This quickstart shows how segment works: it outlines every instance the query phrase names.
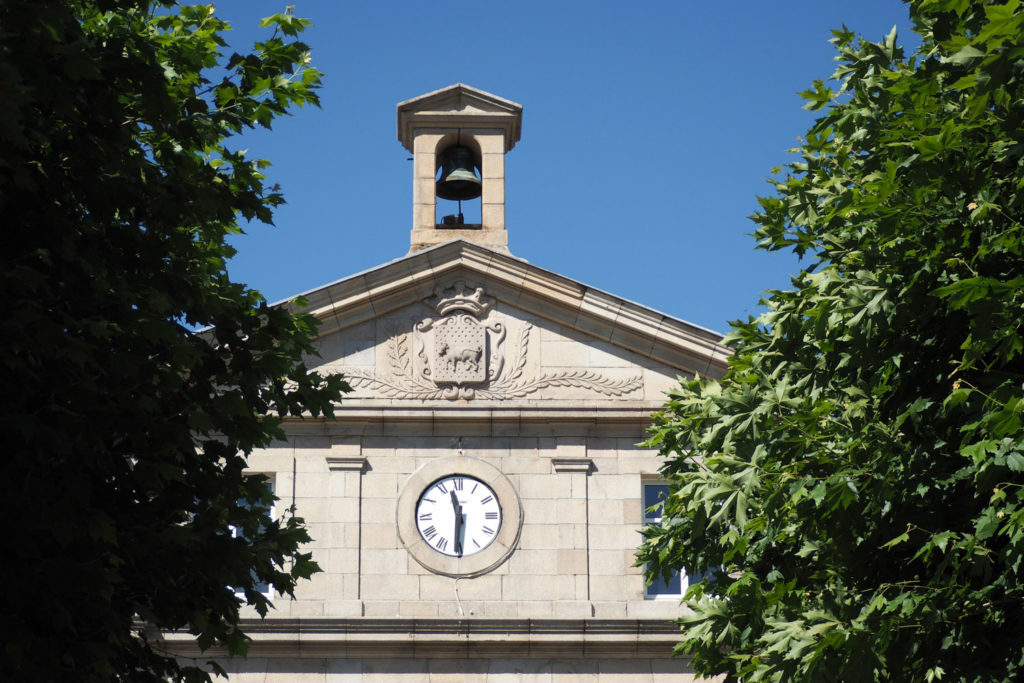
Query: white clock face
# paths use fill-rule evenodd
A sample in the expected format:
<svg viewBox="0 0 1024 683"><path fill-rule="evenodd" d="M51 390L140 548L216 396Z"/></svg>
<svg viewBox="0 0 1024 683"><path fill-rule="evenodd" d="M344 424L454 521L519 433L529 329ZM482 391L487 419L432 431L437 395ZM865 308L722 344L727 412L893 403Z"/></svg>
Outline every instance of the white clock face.
<svg viewBox="0 0 1024 683"><path fill-rule="evenodd" d="M416 522L420 535L437 552L454 557L463 557L477 553L489 546L496 537L502 522L501 507L494 492L488 485L473 477L456 474L439 479L426 488L420 496L416 508Z"/></svg>

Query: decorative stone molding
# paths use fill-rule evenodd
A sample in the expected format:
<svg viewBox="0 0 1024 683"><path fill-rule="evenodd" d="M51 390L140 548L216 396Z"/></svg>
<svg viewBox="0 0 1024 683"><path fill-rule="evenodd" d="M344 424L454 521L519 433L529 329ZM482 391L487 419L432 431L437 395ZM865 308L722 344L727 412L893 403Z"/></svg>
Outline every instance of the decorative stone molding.
<svg viewBox="0 0 1024 683"><path fill-rule="evenodd" d="M360 457L328 456L326 459L328 466L331 471L350 471L361 472L365 471L367 464L367 458Z"/></svg>
<svg viewBox="0 0 1024 683"><path fill-rule="evenodd" d="M485 321L495 302L481 288L458 281L446 287L436 289L434 295L427 300L442 317L438 319L429 318L413 325L412 333L393 329L387 343L387 366L383 372L356 367L343 369L343 373L354 388L369 388L388 398L429 400L442 398L452 400L521 398L547 387L577 387L610 397L618 397L643 388L642 376L637 375L622 379L610 378L596 371L584 369L551 372L531 377L525 371L529 354L532 324L520 322L514 357L506 364L506 325L499 321ZM410 351L410 340L414 346L416 363Z"/></svg>
<svg viewBox="0 0 1024 683"><path fill-rule="evenodd" d="M679 628L669 620L649 619L520 619L471 618L467 619L420 618L271 618L262 619L242 619L240 626L251 638L249 657L410 658L452 659L457 657L550 659L577 658L669 658L679 637ZM200 653L191 634L168 633L163 643L166 651L183 656L224 657L223 649L213 648Z"/></svg>
<svg viewBox="0 0 1024 683"><path fill-rule="evenodd" d="M552 464L555 472L577 472L588 473L592 471L593 467L593 461L589 458L560 458L556 457L551 459Z"/></svg>
<svg viewBox="0 0 1024 683"><path fill-rule="evenodd" d="M492 308L494 304L494 299L485 295L483 287L471 287L461 280L455 282L448 286L435 288L433 297L426 299L427 303L433 306L438 315L444 316L456 310L463 310L478 318L485 316Z"/></svg>

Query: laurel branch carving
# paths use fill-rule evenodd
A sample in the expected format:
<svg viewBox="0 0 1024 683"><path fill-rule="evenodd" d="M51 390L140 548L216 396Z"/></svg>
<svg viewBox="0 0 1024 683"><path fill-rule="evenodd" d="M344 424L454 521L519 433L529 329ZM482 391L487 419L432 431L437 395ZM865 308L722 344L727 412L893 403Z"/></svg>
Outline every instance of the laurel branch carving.
<svg viewBox="0 0 1024 683"><path fill-rule="evenodd" d="M642 377L638 375L622 379L613 379L591 370L574 370L546 373L534 378L524 377L531 327L530 323L523 323L518 339L515 362L507 366L507 372L502 374L500 365L495 377L490 378L489 386L479 387L457 386L437 386L412 373L409 346L410 333L395 329L390 331L386 355L389 370L388 377L380 377L375 372L359 368L348 368L343 371L352 387L371 389L388 398L429 400L442 399L454 400L519 398L549 387L577 387L612 397L620 396L642 388Z"/></svg>

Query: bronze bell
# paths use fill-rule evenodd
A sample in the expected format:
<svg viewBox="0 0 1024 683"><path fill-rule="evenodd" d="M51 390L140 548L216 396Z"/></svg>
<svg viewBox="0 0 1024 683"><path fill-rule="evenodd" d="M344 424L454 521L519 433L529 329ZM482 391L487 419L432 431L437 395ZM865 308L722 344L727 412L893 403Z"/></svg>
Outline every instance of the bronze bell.
<svg viewBox="0 0 1024 683"><path fill-rule="evenodd" d="M436 184L436 195L441 198L449 200L466 200L476 198L482 194L481 181L474 171L475 164L473 151L466 146L456 145L444 150L440 158L441 174Z"/></svg>

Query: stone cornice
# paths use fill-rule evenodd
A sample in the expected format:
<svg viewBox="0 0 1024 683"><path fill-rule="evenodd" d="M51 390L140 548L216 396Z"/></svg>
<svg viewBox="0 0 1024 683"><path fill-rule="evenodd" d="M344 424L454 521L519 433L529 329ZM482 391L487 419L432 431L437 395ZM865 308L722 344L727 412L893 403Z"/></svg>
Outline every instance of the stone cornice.
<svg viewBox="0 0 1024 683"><path fill-rule="evenodd" d="M502 619L470 618L465 619L339 618L311 618L273 619L241 621L240 627L251 639L248 657L301 658L470 658L668 658L679 638L679 628L668 621L640 619ZM166 651L185 657L224 657L224 652L212 649L200 654L192 636L185 634L163 634Z"/></svg>
<svg viewBox="0 0 1024 683"><path fill-rule="evenodd" d="M660 406L646 406L634 409L592 407L556 408L479 408L458 404L448 407L414 406L407 402L401 405L367 405L343 398L344 409L336 410L335 417L328 421L290 416L285 419L286 430L292 436L323 436L329 434L387 435L410 434L499 436L522 435L546 436L565 435L623 436L641 439L651 421L651 413Z"/></svg>
<svg viewBox="0 0 1024 683"><path fill-rule="evenodd" d="M520 259L460 240L453 240L303 294L308 303L304 309L322 321L320 333L324 335L371 319L432 296L436 287L448 280L462 279L484 286L488 295L502 302L690 374L718 376L724 373L730 350L720 343L721 337L717 334L538 267Z"/></svg>
<svg viewBox="0 0 1024 683"><path fill-rule="evenodd" d="M453 85L401 102L396 106L398 139L408 151L413 152L413 131L417 128L430 128L443 123L446 127L460 126L474 128L490 128L502 130L505 138L505 152L510 151L521 136L522 106L509 100L461 83Z"/></svg>

